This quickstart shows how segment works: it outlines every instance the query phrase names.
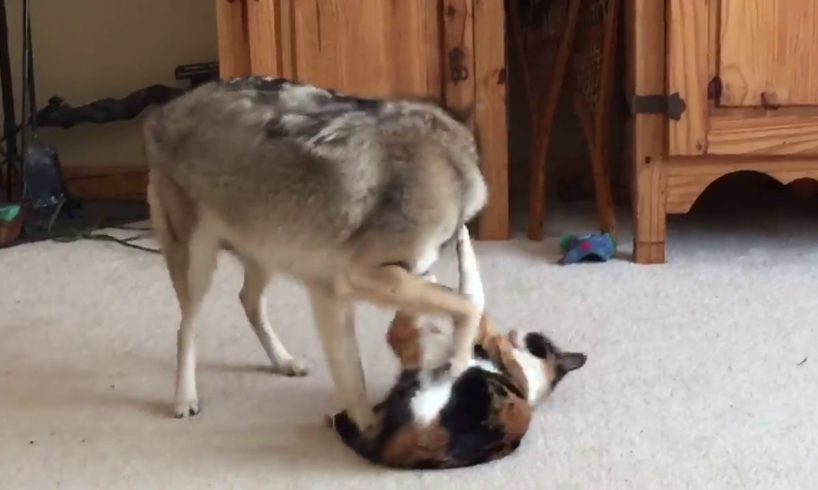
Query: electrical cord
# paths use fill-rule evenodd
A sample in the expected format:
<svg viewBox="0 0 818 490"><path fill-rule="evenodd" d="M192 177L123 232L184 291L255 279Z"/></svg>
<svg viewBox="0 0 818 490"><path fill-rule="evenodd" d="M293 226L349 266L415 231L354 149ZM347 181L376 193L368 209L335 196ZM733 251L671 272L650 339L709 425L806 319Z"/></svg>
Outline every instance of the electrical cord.
<svg viewBox="0 0 818 490"><path fill-rule="evenodd" d="M146 235L137 235L126 238L119 238L109 234L103 233L94 233L94 230L99 230L104 222L104 218L99 219L96 225L84 231L76 231L70 235L55 235L53 228L56 221L67 200L63 197L57 205L48 222L47 229L47 236L53 241L61 243L68 243L83 240L92 240L116 243L123 246L134 249L150 253L159 254L162 250L133 243L136 240L146 238ZM150 231L150 228L144 227L137 228L121 226L114 226L108 228L131 231Z"/></svg>
<svg viewBox="0 0 818 490"><path fill-rule="evenodd" d="M85 232L69 237L57 237L51 239L57 242L67 243L82 240L90 240L110 242L116 243L123 246L150 253L159 254L161 250L136 244L131 242L136 240L146 238L146 235L139 235L127 238L118 238L108 234L100 233Z"/></svg>

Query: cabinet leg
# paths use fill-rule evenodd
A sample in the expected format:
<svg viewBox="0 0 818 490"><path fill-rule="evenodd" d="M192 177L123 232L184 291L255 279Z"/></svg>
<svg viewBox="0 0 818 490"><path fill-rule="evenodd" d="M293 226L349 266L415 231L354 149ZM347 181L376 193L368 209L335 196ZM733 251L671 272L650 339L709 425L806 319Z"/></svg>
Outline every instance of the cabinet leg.
<svg viewBox="0 0 818 490"><path fill-rule="evenodd" d="M666 243L637 242L634 243L634 259L636 263L643 264L663 264L666 260Z"/></svg>
<svg viewBox="0 0 818 490"><path fill-rule="evenodd" d="M658 162L652 165L637 168L635 177L633 206L634 246L634 261L641 264L660 264L666 261L666 215L661 164Z"/></svg>

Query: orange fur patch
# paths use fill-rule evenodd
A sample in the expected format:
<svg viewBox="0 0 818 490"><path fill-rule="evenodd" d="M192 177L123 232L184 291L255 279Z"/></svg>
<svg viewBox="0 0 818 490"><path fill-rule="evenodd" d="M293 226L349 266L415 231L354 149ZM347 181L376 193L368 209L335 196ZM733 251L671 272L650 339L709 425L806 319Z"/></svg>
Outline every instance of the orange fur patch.
<svg viewBox="0 0 818 490"><path fill-rule="evenodd" d="M403 312L397 312L394 318L387 333L387 342L400 362L402 369L412 369L419 368L421 363L422 358L420 338L421 333L417 323L417 317Z"/></svg>
<svg viewBox="0 0 818 490"><path fill-rule="evenodd" d="M388 465L398 467L415 467L419 462L436 463L444 467L449 461L448 453L449 437L447 431L440 426L437 420L428 426L422 427L412 424L404 426L393 436L384 448L383 461Z"/></svg>
<svg viewBox="0 0 818 490"><path fill-rule="evenodd" d="M511 444L520 441L527 432L532 416L531 406L525 400L511 394L502 408L499 414L499 420L505 429L505 434L504 443Z"/></svg>

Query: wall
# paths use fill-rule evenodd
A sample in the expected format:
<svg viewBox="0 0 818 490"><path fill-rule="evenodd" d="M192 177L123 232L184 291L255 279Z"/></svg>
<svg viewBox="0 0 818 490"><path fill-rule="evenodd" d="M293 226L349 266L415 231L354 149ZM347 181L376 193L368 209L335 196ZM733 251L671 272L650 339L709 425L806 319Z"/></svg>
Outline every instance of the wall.
<svg viewBox="0 0 818 490"><path fill-rule="evenodd" d="M173 70L177 65L218 59L215 20L215 2L211 0L32 0L32 18L38 105L43 106L50 96L59 95L75 107L105 97L121 98L134 90L158 83L175 86L183 86L174 80ZM143 163L139 119L130 121L98 125L83 124L70 129L46 128L41 133L46 141L56 146L65 166L88 165L130 165ZM20 118L21 24L22 0L6 0L10 34L10 45L17 102L15 109Z"/></svg>

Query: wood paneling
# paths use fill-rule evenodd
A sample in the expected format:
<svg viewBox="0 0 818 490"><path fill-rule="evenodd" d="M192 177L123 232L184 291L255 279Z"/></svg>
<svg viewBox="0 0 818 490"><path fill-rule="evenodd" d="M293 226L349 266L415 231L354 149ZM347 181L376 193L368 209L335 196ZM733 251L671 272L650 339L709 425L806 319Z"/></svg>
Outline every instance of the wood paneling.
<svg viewBox="0 0 818 490"><path fill-rule="evenodd" d="M814 155L818 156L818 114L806 115L796 108L791 110L782 109L778 111L744 111L737 109L724 110L722 115L710 118L710 130L708 134L708 153L715 155Z"/></svg>
<svg viewBox="0 0 818 490"><path fill-rule="evenodd" d="M800 105L818 105L818 9L818 3L814 0L721 0L719 67L723 86L721 106L760 106L763 92L783 106ZM671 3L702 3L683 1L672 1Z"/></svg>
<svg viewBox="0 0 818 490"><path fill-rule="evenodd" d="M444 0L442 10L444 30L443 40L444 58L443 78L444 82L444 98L447 106L457 111L470 111L473 107L475 99L474 33L473 28L473 9L472 0Z"/></svg>
<svg viewBox="0 0 818 490"><path fill-rule="evenodd" d="M220 77L229 78L250 75L249 45L247 35L245 3L237 0L215 0L216 4L219 63Z"/></svg>
<svg viewBox="0 0 818 490"><path fill-rule="evenodd" d="M278 76L283 75L283 68L281 64L281 48L282 40L278 39L281 34L279 26L280 6L278 0L252 0L247 2L247 20L250 51L250 67L252 74Z"/></svg>
<svg viewBox="0 0 818 490"><path fill-rule="evenodd" d="M631 160L633 164L632 199L634 227L634 260L639 263L649 264L665 262L666 218L662 181L662 171L665 152L664 146L667 124L666 119L660 115L638 114L633 117L630 128L632 136ZM626 17L628 63L626 87L630 93L641 95L665 93L665 4L654 0L627 0L626 5Z"/></svg>
<svg viewBox="0 0 818 490"><path fill-rule="evenodd" d="M479 223L479 237L484 240L504 240L509 238L508 175L508 120L507 103L505 23L503 2L499 0L473 0L474 12L475 87L476 93L475 120L477 135L480 141L483 172L490 192L489 203L480 216Z"/></svg>
<svg viewBox="0 0 818 490"><path fill-rule="evenodd" d="M340 0L300 1L290 0L293 19L292 44L295 54L295 78L301 81L352 93L376 97L412 96L441 98L440 67L442 63L440 48L440 15L430 15L430 9L436 14L435 2L424 0Z"/></svg>
<svg viewBox="0 0 818 490"><path fill-rule="evenodd" d="M668 93L679 92L686 103L686 110L679 121L670 121L668 145L670 155L700 155L706 153L706 142L708 107L707 96L708 74L708 53L709 9L706 1L673 0L668 2L667 23L667 70L668 74L667 89Z"/></svg>

